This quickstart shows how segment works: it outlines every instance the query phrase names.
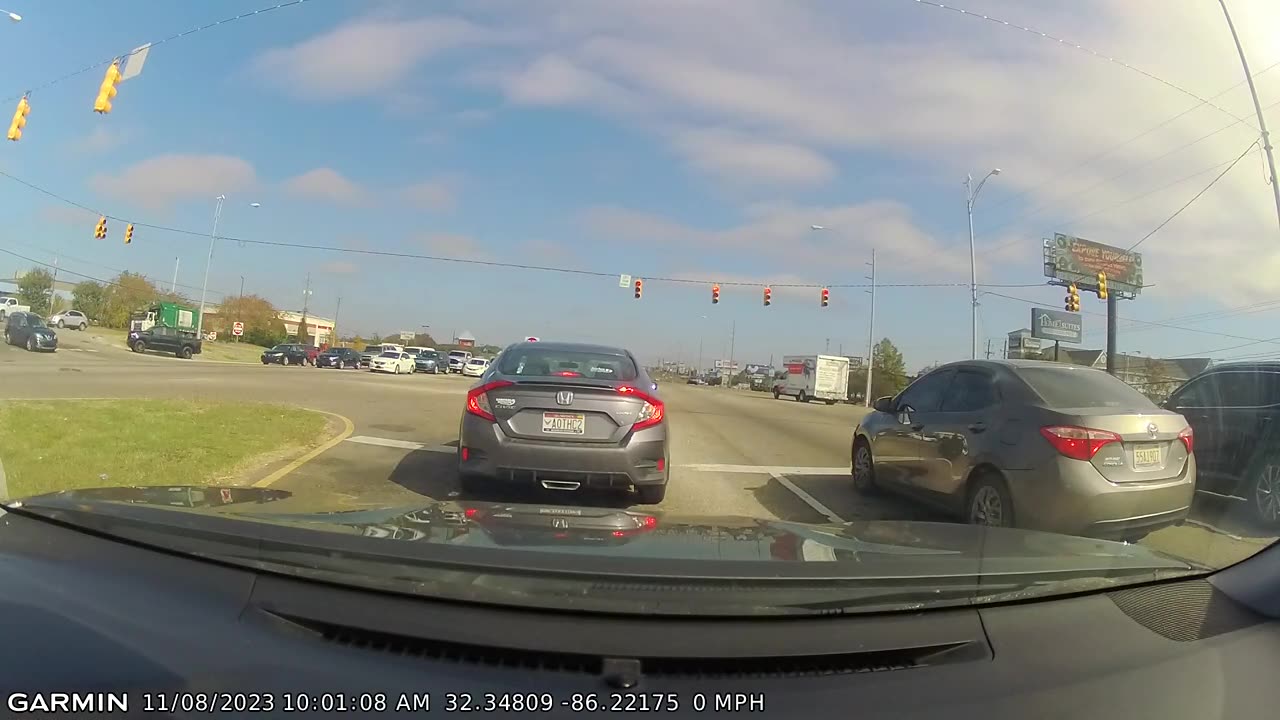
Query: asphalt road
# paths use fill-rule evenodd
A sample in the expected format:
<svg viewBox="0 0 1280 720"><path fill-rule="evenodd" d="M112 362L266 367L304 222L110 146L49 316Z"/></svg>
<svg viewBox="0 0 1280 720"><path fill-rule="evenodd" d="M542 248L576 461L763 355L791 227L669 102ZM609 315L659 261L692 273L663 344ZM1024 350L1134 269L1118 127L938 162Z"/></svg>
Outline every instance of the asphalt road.
<svg viewBox="0 0 1280 720"><path fill-rule="evenodd" d="M274 481L272 487L294 491L295 497L280 501L277 510L357 509L420 504L425 499L446 499L457 495L455 447L465 391L472 380L446 375L375 375L367 372L183 360L156 354L137 355L97 338L90 332L60 331L61 350L54 354L35 354L0 344L0 399L29 398L181 397L288 403L339 414L355 427L343 441ZM865 409L847 405L802 404L761 393L669 384L662 388L673 438L671 484L662 510L683 515L760 517L809 522L891 519L947 520L933 512L891 496L864 496L854 492L849 477L851 431ZM1197 499L1193 523L1156 532L1143 543L1189 559L1220 566L1244 558L1274 540L1241 519L1239 504L1206 495ZM530 489L504 492L493 499L570 503L624 504L618 497ZM269 467L244 482L267 479L282 468Z"/></svg>

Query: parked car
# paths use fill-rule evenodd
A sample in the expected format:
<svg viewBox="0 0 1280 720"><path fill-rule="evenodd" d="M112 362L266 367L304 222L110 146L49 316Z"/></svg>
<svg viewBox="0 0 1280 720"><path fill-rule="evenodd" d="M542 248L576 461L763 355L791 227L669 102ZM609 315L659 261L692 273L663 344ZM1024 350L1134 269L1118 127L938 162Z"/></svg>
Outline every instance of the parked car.
<svg viewBox="0 0 1280 720"><path fill-rule="evenodd" d="M387 372L395 374L416 372L413 356L403 351L388 351L382 353L371 360L370 367L371 372Z"/></svg>
<svg viewBox="0 0 1280 720"><path fill-rule="evenodd" d="M466 377L479 377L483 375L489 364L490 360L486 358L481 358L473 357L468 359L463 368L462 374Z"/></svg>
<svg viewBox="0 0 1280 720"><path fill-rule="evenodd" d="M448 352L446 359L447 362L446 369L448 373L462 373L467 361L471 358L471 352L463 350L453 350Z"/></svg>
<svg viewBox="0 0 1280 720"><path fill-rule="evenodd" d="M128 336L129 347L136 353L140 353L150 350L165 352L171 352L179 358L188 359L202 351L202 342L194 332L186 331L171 327L157 325L145 330L131 331Z"/></svg>
<svg viewBox="0 0 1280 720"><path fill-rule="evenodd" d="M445 362L440 353L434 350L427 350L417 354L414 359L416 371L423 373L437 374L446 370L441 366Z"/></svg>
<svg viewBox="0 0 1280 720"><path fill-rule="evenodd" d="M42 318L37 314L25 311L19 311L8 314L4 331L4 340L6 344L24 347L29 351L45 351L54 352L57 348L57 337L55 332L47 326Z"/></svg>
<svg viewBox="0 0 1280 720"><path fill-rule="evenodd" d="M306 365L309 360L307 347L301 344L279 344L263 352L260 359L263 364Z"/></svg>
<svg viewBox="0 0 1280 720"><path fill-rule="evenodd" d="M64 312L53 315L49 318L49 324L55 326L60 329L67 327L79 330L85 330L89 324L88 318L81 311L75 310L69 310Z"/></svg>
<svg viewBox="0 0 1280 720"><path fill-rule="evenodd" d="M352 368L359 369L362 363L360 353L351 348L330 348L318 354L315 363L317 367L324 368L328 367L340 369Z"/></svg>
<svg viewBox="0 0 1280 720"><path fill-rule="evenodd" d="M372 359L385 352L403 352L404 348L400 345L383 343L385 344L375 344L369 345L361 352L362 364L370 367Z"/></svg>
<svg viewBox="0 0 1280 720"><path fill-rule="evenodd" d="M1182 522L1190 510L1197 477L1192 428L1181 415L1160 408L1136 390L1104 372L1084 367L1030 360L974 361L947 364L920 377L896 397L883 397L855 428L851 451L854 486L864 492L876 489L890 490L978 524L1035 529L1059 533L1136 540L1157 529Z"/></svg>
<svg viewBox="0 0 1280 720"><path fill-rule="evenodd" d="M656 504L664 500L670 471L665 405L652 389L655 385L629 351L620 348L572 343L528 342L511 345L500 354L484 380L468 390L459 432L459 479L465 493L509 482L526 482L548 490L571 491L586 487L610 489L630 493L639 503Z"/></svg>
<svg viewBox="0 0 1280 720"><path fill-rule="evenodd" d="M1189 380L1171 394L1164 407L1185 417L1194 430L1198 489L1247 501L1253 519L1273 530L1280 525L1280 434L1280 361L1219 364Z"/></svg>

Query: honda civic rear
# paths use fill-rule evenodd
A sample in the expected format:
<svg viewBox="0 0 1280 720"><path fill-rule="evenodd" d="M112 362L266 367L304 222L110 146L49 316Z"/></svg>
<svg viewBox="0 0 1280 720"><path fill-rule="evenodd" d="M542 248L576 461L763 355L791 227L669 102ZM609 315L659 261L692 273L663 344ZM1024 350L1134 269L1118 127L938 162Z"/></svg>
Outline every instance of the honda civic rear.
<svg viewBox="0 0 1280 720"><path fill-rule="evenodd" d="M460 479L468 492L499 483L522 483L550 490L608 489L632 493L638 502L649 504L662 502L670 472L665 408L652 383L629 352L622 349L590 345L540 342L515 344L502 352L489 377L469 390L460 429L458 458Z"/></svg>

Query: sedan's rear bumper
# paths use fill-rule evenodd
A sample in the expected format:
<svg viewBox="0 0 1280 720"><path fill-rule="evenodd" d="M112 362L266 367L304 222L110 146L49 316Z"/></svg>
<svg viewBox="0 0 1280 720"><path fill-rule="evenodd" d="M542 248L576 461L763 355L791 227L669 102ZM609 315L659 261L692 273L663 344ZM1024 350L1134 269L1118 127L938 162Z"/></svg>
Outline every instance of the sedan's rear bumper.
<svg viewBox="0 0 1280 720"><path fill-rule="evenodd" d="M536 485L551 481L553 489L559 483L577 483L582 487L630 490L637 486L659 486L667 483L670 474L666 423L629 434L620 444L532 440L508 437L495 423L467 413L461 421L459 459L459 470L463 474ZM563 489L574 489L562 484Z"/></svg>
<svg viewBox="0 0 1280 720"><path fill-rule="evenodd" d="M1189 514L1195 491L1196 466L1194 456L1190 456L1181 474L1175 477L1156 481L1113 483L1104 478L1090 463L1061 457L1046 467L1034 470L1006 471L1015 505L1015 520L1019 526L1061 533L1107 538L1120 538L1140 535L1183 522Z"/></svg>

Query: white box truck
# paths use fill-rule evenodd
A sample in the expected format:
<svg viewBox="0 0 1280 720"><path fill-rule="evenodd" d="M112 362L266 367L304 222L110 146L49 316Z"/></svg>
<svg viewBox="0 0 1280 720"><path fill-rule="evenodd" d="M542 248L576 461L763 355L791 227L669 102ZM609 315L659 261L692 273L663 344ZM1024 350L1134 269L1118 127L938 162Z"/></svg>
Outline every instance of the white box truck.
<svg viewBox="0 0 1280 720"><path fill-rule="evenodd" d="M782 360L786 373L785 378L774 383L773 394L776 400L782 395L788 395L800 402L807 402L812 399L823 400L829 405L847 400L848 382L850 363L848 357L825 355L814 356L784 356Z"/></svg>

